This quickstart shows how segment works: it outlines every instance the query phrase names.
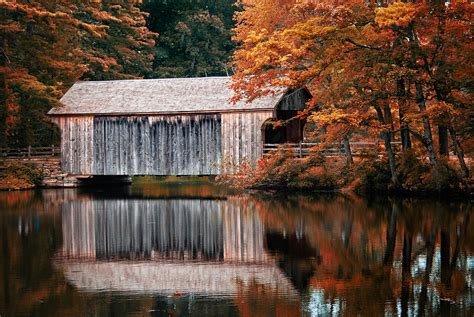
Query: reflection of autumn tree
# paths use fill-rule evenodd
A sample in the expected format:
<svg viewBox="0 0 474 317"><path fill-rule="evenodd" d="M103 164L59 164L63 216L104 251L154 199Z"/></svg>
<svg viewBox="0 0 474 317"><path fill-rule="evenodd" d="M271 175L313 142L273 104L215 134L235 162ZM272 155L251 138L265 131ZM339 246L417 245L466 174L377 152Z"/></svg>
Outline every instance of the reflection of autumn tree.
<svg viewBox="0 0 474 317"><path fill-rule="evenodd" d="M277 294L276 295L274 290L267 288L266 286L255 281L252 283L246 285L238 281L238 292L234 298L234 301L238 309L240 316L244 317L249 316L301 316L301 307L299 301L288 297Z"/></svg>
<svg viewBox="0 0 474 317"><path fill-rule="evenodd" d="M48 259L54 255L54 247L59 245L61 240L60 221L51 214L40 217L30 211L42 209L42 202L39 196L31 195L28 200L17 201L9 195L2 194L0 200L0 211L1 239L0 252L2 259L0 275L0 307L4 307L7 315L14 315L33 311L39 302L45 300L64 289L64 282L59 282L53 278L45 278L55 275ZM19 197L26 198L22 193L18 193ZM27 210L30 212L15 212L19 210ZM42 254L37 254L36 250L42 250ZM11 206L5 210L3 206ZM12 222L17 224L12 226ZM33 259L32 255L37 255Z"/></svg>
<svg viewBox="0 0 474 317"><path fill-rule="evenodd" d="M264 196L242 195L228 196L217 203L229 217L225 218L232 239L239 241L239 250L247 250L251 247L263 256L257 260L269 264L283 278L271 286L259 278L235 279L237 290L232 297L208 300L183 294L173 297L141 295L131 298L108 293L80 293L66 281L59 268L52 267L51 257L57 256L61 242L63 213L59 212L60 201L100 200L113 200L114 196L104 199L104 194L85 193L53 190L40 193L0 193L0 313L8 315L84 315L88 312L97 315L122 315L127 312L153 310L159 315L168 313L206 315L210 311L217 315L239 314L245 316L274 315L301 315L312 309L341 309L340 315L426 315L472 313L474 308L469 298L473 291L467 287L474 277L472 265L474 223L471 219L471 205L457 201L443 202L410 199L400 200L363 200L354 196L300 196L294 195ZM160 190L140 193L140 189L128 193L120 192L120 198L143 196L173 197L175 193ZM238 253L227 264L255 259L252 253ZM195 188L180 191L186 197L195 197ZM291 281L293 293L286 293L283 287ZM258 241L258 248L253 248L250 237ZM252 220L254 230L248 230L248 220ZM207 197L209 189L204 185L203 194Z"/></svg>
<svg viewBox="0 0 474 317"><path fill-rule="evenodd" d="M466 277L457 270L458 261L460 261L461 251L468 229L470 218L470 206L468 205L463 214L462 217L457 217L454 222L454 225L450 223L450 226L442 228L440 234L440 251L441 273L441 283L440 287L441 303L441 310L446 313L449 309L450 301L455 301L458 293L465 289L467 285ZM454 244L450 243L454 240ZM450 228L454 227L451 231Z"/></svg>
<svg viewBox="0 0 474 317"><path fill-rule="evenodd" d="M419 315L433 311L435 303L428 295L430 289L438 289L441 295L453 301L465 291L467 272L460 269L460 263L465 263L466 253L463 248L469 244L467 237L470 233L469 208L461 203L452 203L448 213L444 203L412 199L401 201L384 202L373 201L365 202L349 196L338 196L331 198L288 197L255 200L257 210L267 230L284 232L289 239L294 235L299 235L308 241L308 247L316 250L319 258L310 282L311 288L324 290L326 298L329 302L343 298L347 314L361 313L361 306L366 313L377 315L384 314L387 308L382 303L388 300L395 303L399 300L400 306L395 305L388 309L403 315L410 315L413 305L417 306Z"/></svg>

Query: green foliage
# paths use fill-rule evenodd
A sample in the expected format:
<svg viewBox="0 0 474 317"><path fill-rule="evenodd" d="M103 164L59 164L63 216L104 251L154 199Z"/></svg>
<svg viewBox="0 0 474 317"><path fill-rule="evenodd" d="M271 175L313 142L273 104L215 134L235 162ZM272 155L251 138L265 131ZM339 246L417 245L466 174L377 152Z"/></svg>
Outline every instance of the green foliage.
<svg viewBox="0 0 474 317"><path fill-rule="evenodd" d="M153 77L193 77L223 75L227 75L230 71L227 66L234 45L231 40L231 30L233 26L232 17L236 8L233 0L212 0L196 1L180 0L174 1L152 0L143 5L143 10L149 13L148 26L151 30L160 34L156 47L155 54Z"/></svg>

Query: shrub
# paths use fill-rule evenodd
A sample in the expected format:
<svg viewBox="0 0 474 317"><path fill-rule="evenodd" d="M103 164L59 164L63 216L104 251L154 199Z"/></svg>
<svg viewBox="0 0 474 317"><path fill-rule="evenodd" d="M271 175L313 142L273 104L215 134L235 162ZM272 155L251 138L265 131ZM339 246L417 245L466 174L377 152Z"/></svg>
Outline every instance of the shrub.
<svg viewBox="0 0 474 317"><path fill-rule="evenodd" d="M404 191L413 192L433 192L456 191L462 189L465 185L460 174L456 169L449 164L448 160L444 159L437 159L437 165L434 169L430 164L419 159L412 152L407 152L402 155L398 168L399 178L401 181L401 186Z"/></svg>
<svg viewBox="0 0 474 317"><path fill-rule="evenodd" d="M385 192L389 190L391 186L391 175L388 163L386 159L375 156L366 158L358 164L354 171L355 177L359 179L359 182L356 187L356 191L375 192Z"/></svg>
<svg viewBox="0 0 474 317"><path fill-rule="evenodd" d="M247 164L241 165L237 174L231 175L223 175L218 177L217 181L237 188L272 189L332 189L336 187L338 178L335 174L339 173L339 168L331 168L336 165L327 166L324 157L316 155L301 159L292 157L288 152L278 151L274 155L261 158L257 162L257 166L253 169Z"/></svg>
<svg viewBox="0 0 474 317"><path fill-rule="evenodd" d="M258 160L256 168L252 168L249 164L243 164L238 174L218 176L217 181L238 188L273 189L314 190L331 190L340 188L368 193L385 193L391 191L400 191L406 193L423 193L449 191L453 192L467 188L459 173L445 160L439 159L437 166L434 170L428 162L421 160L412 152L406 152L397 158L397 171L400 182L400 188L394 188L387 159L373 154L367 156L361 161L350 167L345 167L345 158L325 158L320 155L315 155L301 159L292 157L286 152L280 151L271 156L265 157Z"/></svg>
<svg viewBox="0 0 474 317"><path fill-rule="evenodd" d="M23 163L12 163L5 166L0 172L0 190L9 190L30 189L41 184L43 177L42 171L38 169Z"/></svg>
<svg viewBox="0 0 474 317"><path fill-rule="evenodd" d="M306 169L298 175L288 184L290 188L301 189L324 190L328 190L336 188L336 175L331 174L325 166L313 166Z"/></svg>

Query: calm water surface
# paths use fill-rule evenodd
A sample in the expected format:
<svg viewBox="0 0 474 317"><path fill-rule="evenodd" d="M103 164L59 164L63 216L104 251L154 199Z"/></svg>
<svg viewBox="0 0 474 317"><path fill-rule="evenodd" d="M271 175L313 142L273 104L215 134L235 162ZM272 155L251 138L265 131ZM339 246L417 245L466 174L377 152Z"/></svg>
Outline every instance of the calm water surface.
<svg viewBox="0 0 474 317"><path fill-rule="evenodd" d="M469 201L442 202L410 199L406 200L366 199L349 195L288 195L267 196L232 193L209 184L141 182L125 188L103 188L92 190L69 189L0 193L0 316L326 316L445 316L474 316L474 222Z"/></svg>

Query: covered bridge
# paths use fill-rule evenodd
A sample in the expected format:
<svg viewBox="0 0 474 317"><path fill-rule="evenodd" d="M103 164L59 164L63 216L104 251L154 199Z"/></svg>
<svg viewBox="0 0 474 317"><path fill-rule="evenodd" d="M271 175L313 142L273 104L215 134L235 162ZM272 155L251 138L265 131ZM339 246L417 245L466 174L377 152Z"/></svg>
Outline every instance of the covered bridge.
<svg viewBox="0 0 474 317"><path fill-rule="evenodd" d="M217 175L223 172L233 172L244 160L253 164L262 155L264 143L298 142L302 137L303 121L291 120L286 126L276 129L264 123L269 120L282 119L287 120L303 109L310 95L306 89L289 90L257 99L249 103L244 101L234 104L229 101L233 94L229 87L230 79L226 77L156 79L78 82L60 99L63 106L50 110L49 114L61 130L62 169L66 173L74 175Z"/></svg>

